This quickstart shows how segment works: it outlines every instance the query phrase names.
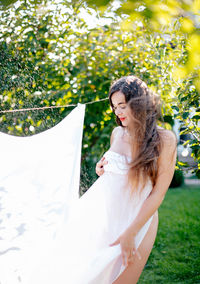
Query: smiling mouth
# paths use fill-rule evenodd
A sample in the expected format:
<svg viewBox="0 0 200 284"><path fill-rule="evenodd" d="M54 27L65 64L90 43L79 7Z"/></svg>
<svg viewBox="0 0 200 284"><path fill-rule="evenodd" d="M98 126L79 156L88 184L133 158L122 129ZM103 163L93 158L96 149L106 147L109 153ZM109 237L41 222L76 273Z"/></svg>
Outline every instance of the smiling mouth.
<svg viewBox="0 0 200 284"><path fill-rule="evenodd" d="M122 121L123 121L127 118L118 118Z"/></svg>

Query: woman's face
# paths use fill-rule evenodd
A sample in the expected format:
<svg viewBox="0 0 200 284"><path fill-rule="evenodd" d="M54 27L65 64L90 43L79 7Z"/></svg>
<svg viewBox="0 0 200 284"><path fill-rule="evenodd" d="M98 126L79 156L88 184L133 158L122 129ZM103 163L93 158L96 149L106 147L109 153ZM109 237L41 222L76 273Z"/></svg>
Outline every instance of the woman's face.
<svg viewBox="0 0 200 284"><path fill-rule="evenodd" d="M111 99L113 106L113 110L115 114L120 120L123 126L126 127L131 123L131 110L129 106L127 104L125 100L125 96L124 95L121 91L117 91L112 95Z"/></svg>

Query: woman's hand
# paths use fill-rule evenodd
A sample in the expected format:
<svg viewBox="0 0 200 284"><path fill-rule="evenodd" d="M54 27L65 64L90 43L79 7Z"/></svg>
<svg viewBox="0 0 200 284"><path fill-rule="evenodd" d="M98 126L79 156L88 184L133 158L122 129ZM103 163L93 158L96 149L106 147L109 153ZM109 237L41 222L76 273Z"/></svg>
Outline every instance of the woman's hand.
<svg viewBox="0 0 200 284"><path fill-rule="evenodd" d="M96 173L99 177L100 176L104 173L104 168L102 167L108 163L105 159L105 157L102 157L100 161L96 164Z"/></svg>
<svg viewBox="0 0 200 284"><path fill-rule="evenodd" d="M114 246L115 245L120 244L121 248L122 259L123 263L124 266L128 266L129 264L133 263L134 259L134 255L137 255L140 260L141 258L141 257L138 251L136 250L135 245L135 235L134 235L127 229L116 241L111 244L110 245L110 246Z"/></svg>

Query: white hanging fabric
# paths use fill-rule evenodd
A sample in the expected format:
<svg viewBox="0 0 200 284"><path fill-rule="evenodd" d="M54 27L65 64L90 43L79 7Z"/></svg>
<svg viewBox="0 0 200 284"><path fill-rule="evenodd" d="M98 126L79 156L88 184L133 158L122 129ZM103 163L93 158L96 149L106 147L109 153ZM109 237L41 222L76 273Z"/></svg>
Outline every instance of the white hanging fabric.
<svg viewBox="0 0 200 284"><path fill-rule="evenodd" d="M50 241L56 237L56 233L59 232L59 225L65 224L72 205L79 197L80 163L83 125L85 110L85 105L80 104L71 111L69 115L54 127L41 133L28 137L18 137L0 133L0 155L1 159L0 166L0 284L10 284L23 283L21 274L25 264L31 267L31 256L28 252L32 251L44 242Z"/></svg>

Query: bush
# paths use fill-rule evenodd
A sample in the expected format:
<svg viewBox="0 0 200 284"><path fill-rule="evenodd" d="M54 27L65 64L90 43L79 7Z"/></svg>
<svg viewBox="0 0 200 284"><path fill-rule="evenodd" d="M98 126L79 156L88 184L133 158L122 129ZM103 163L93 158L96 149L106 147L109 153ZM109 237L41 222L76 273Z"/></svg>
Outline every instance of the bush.
<svg viewBox="0 0 200 284"><path fill-rule="evenodd" d="M184 180L183 172L180 170L175 170L174 175L172 179L171 183L169 187L172 188L180 187L182 184L183 186Z"/></svg>

